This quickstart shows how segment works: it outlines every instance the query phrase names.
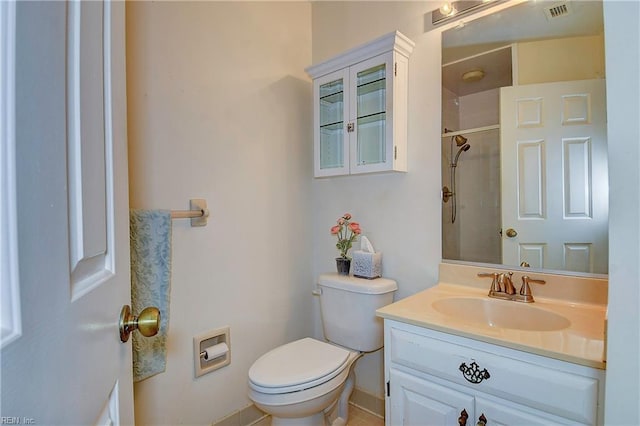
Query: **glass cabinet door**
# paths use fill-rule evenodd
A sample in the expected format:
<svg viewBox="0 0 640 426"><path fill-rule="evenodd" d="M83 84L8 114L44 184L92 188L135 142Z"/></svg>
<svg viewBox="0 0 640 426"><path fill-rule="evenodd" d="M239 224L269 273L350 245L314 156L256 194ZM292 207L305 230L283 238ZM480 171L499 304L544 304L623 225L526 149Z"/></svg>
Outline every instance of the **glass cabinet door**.
<svg viewBox="0 0 640 426"><path fill-rule="evenodd" d="M356 121L357 131L356 166L362 166L369 164L377 164L385 161L386 155L385 149L386 145L386 62L356 73Z"/></svg>
<svg viewBox="0 0 640 426"><path fill-rule="evenodd" d="M344 116L344 103L345 99L344 90L344 79L342 78L319 85L319 144L320 169L340 168L344 167L345 163L344 153L345 151Z"/></svg>
<svg viewBox="0 0 640 426"><path fill-rule="evenodd" d="M325 75L314 80L314 176L319 177L349 175L349 137L347 130L350 109L349 86L349 74L348 69L343 69Z"/></svg>

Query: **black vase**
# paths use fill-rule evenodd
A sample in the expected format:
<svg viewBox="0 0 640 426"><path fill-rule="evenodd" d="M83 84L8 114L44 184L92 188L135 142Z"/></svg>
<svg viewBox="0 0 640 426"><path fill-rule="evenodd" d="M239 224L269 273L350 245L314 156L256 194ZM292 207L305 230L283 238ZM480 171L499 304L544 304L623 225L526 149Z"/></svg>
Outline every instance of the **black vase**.
<svg viewBox="0 0 640 426"><path fill-rule="evenodd" d="M337 270L339 275L349 275L350 267L351 263L351 259L339 257L340 258L336 258L336 262Z"/></svg>

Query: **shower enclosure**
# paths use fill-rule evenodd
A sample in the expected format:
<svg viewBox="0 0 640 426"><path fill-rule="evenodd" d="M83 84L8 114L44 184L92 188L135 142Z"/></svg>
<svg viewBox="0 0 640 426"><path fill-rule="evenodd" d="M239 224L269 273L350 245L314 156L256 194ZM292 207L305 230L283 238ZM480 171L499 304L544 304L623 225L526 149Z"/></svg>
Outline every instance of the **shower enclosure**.
<svg viewBox="0 0 640 426"><path fill-rule="evenodd" d="M447 194L443 188L442 222L443 258L455 260L461 259L487 263L501 263L501 245L500 166L500 134L498 126L489 126L488 128L470 129L454 132L452 136L443 133L441 140L442 164L442 183L450 192L447 202L444 202ZM464 134L464 142L456 136Z"/></svg>
<svg viewBox="0 0 640 426"><path fill-rule="evenodd" d="M455 48L448 52L443 47L442 86L442 132L441 137L442 169L442 247L443 259L458 260L496 264L502 263L501 211L500 88L512 85L511 46L505 46L467 57L459 57Z"/></svg>

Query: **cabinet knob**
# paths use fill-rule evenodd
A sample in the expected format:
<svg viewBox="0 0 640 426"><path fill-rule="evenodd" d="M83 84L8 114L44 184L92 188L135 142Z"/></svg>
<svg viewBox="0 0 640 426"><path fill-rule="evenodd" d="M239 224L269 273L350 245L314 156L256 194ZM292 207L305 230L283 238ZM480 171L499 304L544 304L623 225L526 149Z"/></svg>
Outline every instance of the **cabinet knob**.
<svg viewBox="0 0 640 426"><path fill-rule="evenodd" d="M468 412L467 414L466 409L463 409L460 414L460 418L459 416L458 421L459 426L466 426L467 421L468 417Z"/></svg>
<svg viewBox="0 0 640 426"><path fill-rule="evenodd" d="M482 413L479 418L476 426L486 426L487 422L487 420L483 413Z"/></svg>

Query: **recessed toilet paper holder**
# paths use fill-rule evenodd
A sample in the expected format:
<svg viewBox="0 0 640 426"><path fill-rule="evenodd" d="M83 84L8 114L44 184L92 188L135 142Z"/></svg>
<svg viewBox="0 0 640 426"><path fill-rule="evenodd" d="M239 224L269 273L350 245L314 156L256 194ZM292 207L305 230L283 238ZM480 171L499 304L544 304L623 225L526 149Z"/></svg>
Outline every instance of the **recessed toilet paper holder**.
<svg viewBox="0 0 640 426"><path fill-rule="evenodd" d="M194 355L195 377L199 377L203 375L223 367L230 364L231 357L230 331L229 327L223 327L197 336L193 338L194 348Z"/></svg>

